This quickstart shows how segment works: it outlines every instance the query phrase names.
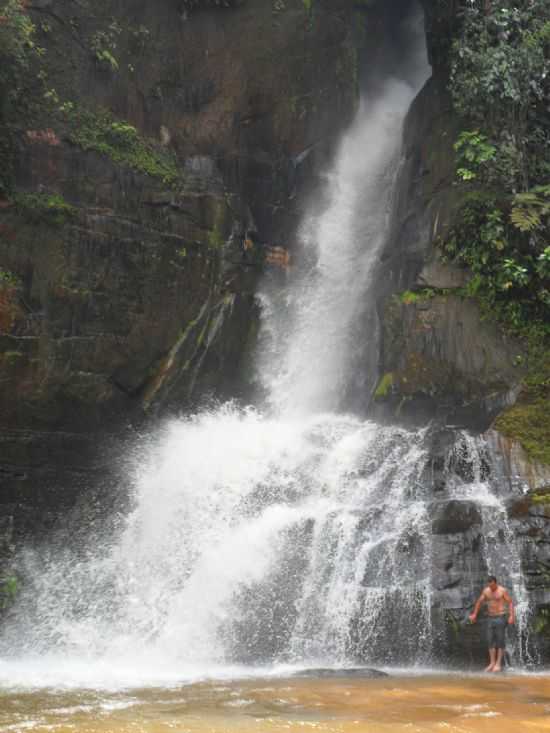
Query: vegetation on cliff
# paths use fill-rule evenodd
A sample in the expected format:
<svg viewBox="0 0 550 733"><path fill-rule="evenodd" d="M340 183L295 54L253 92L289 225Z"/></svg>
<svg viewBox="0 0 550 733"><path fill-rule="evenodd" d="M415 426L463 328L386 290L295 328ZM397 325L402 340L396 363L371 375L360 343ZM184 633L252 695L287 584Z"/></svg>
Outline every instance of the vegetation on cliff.
<svg viewBox="0 0 550 733"><path fill-rule="evenodd" d="M142 137L134 126L123 120L116 120L108 110L97 110L93 112L64 104L62 113L68 127L67 134L68 140L84 150L92 150L108 157L119 165L126 165L135 170L161 180L168 185L174 185L182 179L176 158L170 151L162 149L159 145Z"/></svg>
<svg viewBox="0 0 550 733"><path fill-rule="evenodd" d="M158 179L169 185L175 185L181 178L175 156L158 144L141 136L136 127L124 120L117 119L108 109L90 110L74 101L67 101L68 88L62 92L53 86L46 51L37 43L37 37L52 33L44 24L34 25L25 0L0 0L0 192L13 199L20 209L28 210L32 213L59 210L59 206L39 196L34 202L24 196L13 196L13 170L15 161L20 154L18 140L23 139L24 143L45 143L51 146L60 146L61 138L48 126L53 125L65 140L85 150L91 150L107 156L117 164L124 165ZM115 38L123 31L115 19L94 33L88 38L90 56L94 59L99 71L106 66L112 71L118 70L118 62L114 56ZM144 27L129 29L129 40L134 42L148 32Z"/></svg>
<svg viewBox="0 0 550 733"><path fill-rule="evenodd" d="M449 258L467 266L474 274L470 289L511 329L522 331L535 325L550 336L550 6L546 0L499 1L489 2L463 2L458 33L451 51L451 90L455 109L465 128L456 143L457 172L464 194L459 222L443 246Z"/></svg>
<svg viewBox="0 0 550 733"><path fill-rule="evenodd" d="M548 416L548 404L546 392L534 389L536 390L526 390L521 401L505 412L497 419L495 427L503 434L519 441L531 458L550 465L550 420Z"/></svg>
<svg viewBox="0 0 550 733"><path fill-rule="evenodd" d="M506 330L524 338L527 346L527 377L518 403L500 416L495 426L503 433L520 441L532 458L550 463L548 441L550 422L547 416L550 391L550 7L547 0L492 0L461 0L450 56L450 86L454 107L463 128L455 143L460 209L455 224L441 245L447 258L468 268L473 273L467 290L478 299L486 312L499 320Z"/></svg>
<svg viewBox="0 0 550 733"><path fill-rule="evenodd" d="M18 212L24 215L29 222L36 223L44 223L56 226L61 226L67 222L74 219L77 211L75 207L66 202L64 198L58 194L37 193L33 194L27 193L20 193L13 196L13 201Z"/></svg>
<svg viewBox="0 0 550 733"><path fill-rule="evenodd" d="M549 408L550 400L550 349L544 338L537 343L538 330L535 326L529 340L530 365L521 394L516 404L503 412L497 419L495 423L496 429L503 434L520 442L529 456L533 459L550 465L550 412Z"/></svg>
<svg viewBox="0 0 550 733"><path fill-rule="evenodd" d="M8 189L14 164L15 152L13 124L22 116L29 116L33 97L28 88L42 81L28 72L32 63L39 60L44 51L35 42L35 27L28 14L23 0L0 0L0 195Z"/></svg>

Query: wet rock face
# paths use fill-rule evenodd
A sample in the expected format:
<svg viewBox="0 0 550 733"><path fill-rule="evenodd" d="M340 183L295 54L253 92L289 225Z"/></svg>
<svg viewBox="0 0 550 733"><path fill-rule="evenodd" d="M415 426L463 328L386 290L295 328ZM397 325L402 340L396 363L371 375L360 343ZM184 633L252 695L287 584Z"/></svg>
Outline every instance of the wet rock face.
<svg viewBox="0 0 550 733"><path fill-rule="evenodd" d="M460 193L455 185L455 155L453 144L458 132L447 89L447 71L441 57L432 48L433 76L413 104L406 123L403 165L396 196L391 236L381 264L379 313L382 324L382 337L380 362L381 376L392 389L378 389L378 402L385 402L394 418L398 407L400 418L415 417L421 420L435 416L450 423L482 430L487 429L497 413L515 400L522 375L523 347L512 339L506 338L495 325L483 319L476 301L468 296L465 287L469 278L468 272L441 261L436 245L452 225L460 205Z"/></svg>
<svg viewBox="0 0 550 733"><path fill-rule="evenodd" d="M550 466L531 460L520 444L501 435L492 429L487 435L489 448L495 467L495 473L504 490L510 491L507 503L510 522L519 545L525 586L529 592L534 612L550 603Z"/></svg>
<svg viewBox="0 0 550 733"><path fill-rule="evenodd" d="M14 196L0 202L0 351L0 503L11 533L1 547L13 547L13 537L49 527L56 515L112 469L114 437L151 415L181 410L209 397L240 396L246 392L245 363L254 338L259 313L254 295L267 244L289 248L303 198L353 114L356 102L355 54L350 20L351 2L317 2L313 12L300 0L244 2L112 1L73 3L54 0L31 5L54 102L21 124L16 133ZM244 233L252 233L252 250L243 251Z"/></svg>
<svg viewBox="0 0 550 733"><path fill-rule="evenodd" d="M522 497L511 500L508 505L510 526L517 540L520 554L523 580L530 607L530 626L531 636L528 640L534 649L533 659L547 665L550 656L550 626L548 622L548 611L550 607L550 481L544 488L529 491Z"/></svg>
<svg viewBox="0 0 550 733"><path fill-rule="evenodd" d="M439 535L463 533L482 522L478 507L473 502L452 500L447 502L439 502L432 506L430 511L432 519L432 535Z"/></svg>
<svg viewBox="0 0 550 733"><path fill-rule="evenodd" d="M498 328L483 318L475 299L468 297L466 286L470 276L468 272L441 261L438 246L452 227L460 209L463 195L456 184L455 142L460 131L460 122L453 110L448 88L449 72L447 59L459 8L456 3L441 4L426 0L422 3L425 11L428 51L433 74L411 107L404 130L404 156L395 199L391 234L381 265L378 281L382 338L380 360L381 379L391 383L393 389L378 390L378 397L383 397L392 417L426 419L432 417L480 430L487 429L498 412L515 400L522 375L523 346L502 334Z"/></svg>
<svg viewBox="0 0 550 733"><path fill-rule="evenodd" d="M378 396L388 402L404 401L405 413L431 413L451 423L484 429L498 412L514 399L514 391L521 379L521 370L517 365L521 348L515 343L505 340L494 325L480 320L479 308L472 300L450 293L440 294L433 288L414 294L393 297L386 302L383 318L384 370L391 384L386 393Z"/></svg>

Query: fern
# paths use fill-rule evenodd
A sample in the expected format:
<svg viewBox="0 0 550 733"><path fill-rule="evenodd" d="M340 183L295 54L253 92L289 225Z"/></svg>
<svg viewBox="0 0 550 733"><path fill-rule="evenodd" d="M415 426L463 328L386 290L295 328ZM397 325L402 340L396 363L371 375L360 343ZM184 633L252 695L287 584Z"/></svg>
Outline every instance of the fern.
<svg viewBox="0 0 550 733"><path fill-rule="evenodd" d="M512 210L510 216L512 224L518 229L523 232L529 232L541 227L545 218L550 214L550 185L536 186L530 191L518 194L514 197Z"/></svg>
<svg viewBox="0 0 550 733"><path fill-rule="evenodd" d="M512 210L510 217L513 224L516 228L523 232L528 232L538 228L541 224L541 219L540 215L536 209L532 207L527 207L516 205Z"/></svg>

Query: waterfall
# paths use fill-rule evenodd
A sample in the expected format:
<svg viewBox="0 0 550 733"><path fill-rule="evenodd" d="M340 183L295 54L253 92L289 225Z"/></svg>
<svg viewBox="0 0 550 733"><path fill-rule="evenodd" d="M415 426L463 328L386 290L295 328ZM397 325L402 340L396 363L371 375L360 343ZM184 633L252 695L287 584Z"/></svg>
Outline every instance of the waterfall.
<svg viewBox="0 0 550 733"><path fill-rule="evenodd" d="M283 293L265 286L262 347L256 362L268 396L266 405L244 410L230 404L168 423L141 451L135 467L133 506L115 533L76 551L56 543L38 553L29 549L20 560L27 583L0 639L0 682L30 681L25 659L33 658L38 682L93 684L125 680L140 685L259 665L319 665L428 663L433 652L432 611L435 602L431 516L433 488L429 478L430 431L378 425L345 411L350 393L370 390L374 376L367 367L377 349L375 334L364 330L373 320L372 276L386 240L405 115L428 72L424 43L417 27L410 26L416 40L404 65L404 78L388 77L372 95L368 94L327 175L323 208L314 203L302 222L300 264ZM482 507L485 565L508 572L516 594L520 593L520 574L511 533L499 535L504 510L480 472L482 446L462 434L448 453L446 500L470 498ZM453 468L461 451L476 468L470 477L459 477Z"/></svg>
<svg viewBox="0 0 550 733"><path fill-rule="evenodd" d="M325 176L323 204L314 202L304 216L299 233L301 246L297 256L301 265L292 273L286 290L265 288L261 294L265 310L263 347L258 355L259 369L271 410L283 415L337 412L352 399L364 405L373 386L378 355L376 310L371 287L381 253L387 241L396 179L399 168L404 119L414 98L429 76L422 15L418 8L411 18L402 20L405 30L407 56L399 66L399 75L379 76L375 89L365 92L355 121L343 139L332 169Z"/></svg>
<svg viewBox="0 0 550 733"><path fill-rule="evenodd" d="M310 414L314 412L339 410L347 388L357 375L362 355L370 349L374 353L377 346L372 334L361 334L361 316L367 317L369 285L381 250L386 241L393 186L399 155L404 115L414 95L414 89L404 82L390 79L373 105L364 100L353 127L344 139L333 170L326 176L329 204L319 216L314 211L306 216L301 228L302 257L315 263L294 275L284 295L286 303L281 304L281 292L264 293L264 302L274 296L276 304L266 303L270 313L278 316L268 327L273 337L272 345L260 355L261 367L271 406L281 414Z"/></svg>

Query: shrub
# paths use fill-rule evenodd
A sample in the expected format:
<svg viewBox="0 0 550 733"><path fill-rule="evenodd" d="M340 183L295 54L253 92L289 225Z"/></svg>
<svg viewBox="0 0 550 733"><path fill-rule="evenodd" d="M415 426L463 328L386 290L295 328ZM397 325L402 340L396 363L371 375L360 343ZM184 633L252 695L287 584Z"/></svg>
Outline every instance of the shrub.
<svg viewBox="0 0 550 733"><path fill-rule="evenodd" d="M455 109L465 125L455 145L458 179L466 192L458 222L442 246L447 257L468 267L473 273L470 289L510 328L520 331L533 324L550 324L550 6L547 0L494 0L490 3L462 0L459 31L451 49L451 91Z"/></svg>

